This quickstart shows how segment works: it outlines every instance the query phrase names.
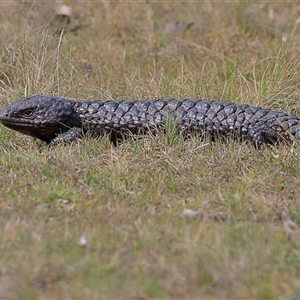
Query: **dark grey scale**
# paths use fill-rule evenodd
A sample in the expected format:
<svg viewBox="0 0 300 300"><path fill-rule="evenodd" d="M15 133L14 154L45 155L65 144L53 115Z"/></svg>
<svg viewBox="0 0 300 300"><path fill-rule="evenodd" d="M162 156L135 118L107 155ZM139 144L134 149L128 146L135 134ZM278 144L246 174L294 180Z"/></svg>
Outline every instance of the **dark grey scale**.
<svg viewBox="0 0 300 300"><path fill-rule="evenodd" d="M216 115L222 110L224 109L224 104L223 104L220 102L215 102L217 103L213 103L209 109L208 111L208 115L210 112L215 114Z"/></svg>
<svg viewBox="0 0 300 300"><path fill-rule="evenodd" d="M256 124L261 124L262 126L269 127L274 125L279 126L283 126L283 124L278 118L272 117L268 119L269 118L263 117L261 122L260 122Z"/></svg>
<svg viewBox="0 0 300 300"><path fill-rule="evenodd" d="M99 121L99 116L97 112L92 115L93 120L98 121Z"/></svg>
<svg viewBox="0 0 300 300"><path fill-rule="evenodd" d="M63 106L64 108L65 103L62 101L57 104L56 105L60 110ZM48 104L42 102L37 105L38 108L41 108L46 107L44 106ZM48 105L48 107L50 107L49 104Z"/></svg>
<svg viewBox="0 0 300 300"><path fill-rule="evenodd" d="M150 105L150 102L148 101L146 102L141 104L141 106L138 106L138 110L139 110L138 114L140 117L148 115L148 109Z"/></svg>
<svg viewBox="0 0 300 300"><path fill-rule="evenodd" d="M268 115L261 117L259 121L253 123L249 123L252 124L254 127L256 123L257 124L261 124L263 127L263 125L267 126L269 124L274 122L275 123L279 123L277 118L276 118L272 116L266 116Z"/></svg>
<svg viewBox="0 0 300 300"><path fill-rule="evenodd" d="M268 114L272 113L272 117L274 118L278 118L279 114L279 112L277 111L273 111L269 109L263 109L263 108L260 110L267 111L267 115L270 115Z"/></svg>
<svg viewBox="0 0 300 300"><path fill-rule="evenodd" d="M214 118L213 123L213 129L214 131L219 132L221 127L221 122L216 118Z"/></svg>
<svg viewBox="0 0 300 300"><path fill-rule="evenodd" d="M292 119L287 121L288 127L292 127L300 123L299 122L297 119Z"/></svg>
<svg viewBox="0 0 300 300"><path fill-rule="evenodd" d="M200 112L198 112L197 115L197 121L198 125L202 126L204 123L207 116L205 116L207 115Z"/></svg>
<svg viewBox="0 0 300 300"><path fill-rule="evenodd" d="M104 123L108 125L111 124L112 127L113 125L113 123L112 118L110 118L106 116L105 117L103 120Z"/></svg>
<svg viewBox="0 0 300 300"><path fill-rule="evenodd" d="M226 120L226 119L221 120L223 121L218 120L219 124L219 130L218 128L219 132L223 135L227 135L226 134L229 130L229 125L227 121Z"/></svg>
<svg viewBox="0 0 300 300"><path fill-rule="evenodd" d="M295 135L298 131L298 135L300 131L300 127L299 123L297 124L296 124L290 127L289 129L292 135Z"/></svg>
<svg viewBox="0 0 300 300"><path fill-rule="evenodd" d="M101 108L100 106L97 112L99 116L99 118L107 117L106 116L106 115L108 112L106 107L105 106L101 106Z"/></svg>
<svg viewBox="0 0 300 300"><path fill-rule="evenodd" d="M164 118L168 118L172 116L174 116L174 112L166 105L160 112Z"/></svg>
<svg viewBox="0 0 300 300"><path fill-rule="evenodd" d="M154 116L156 114L158 110L157 111L157 107L154 103L153 101L149 106L148 108L148 112L149 114Z"/></svg>
<svg viewBox="0 0 300 300"><path fill-rule="evenodd" d="M83 113L78 113L79 118L83 121L85 120L85 114Z"/></svg>
<svg viewBox="0 0 300 300"><path fill-rule="evenodd" d="M29 123L37 125L42 124L46 122L45 120L34 119L32 122Z"/></svg>
<svg viewBox="0 0 300 300"><path fill-rule="evenodd" d="M150 106L151 102L148 100L144 100L137 102L138 107L141 112L145 112L147 111L149 106Z"/></svg>
<svg viewBox="0 0 300 300"><path fill-rule="evenodd" d="M244 113L240 113L236 115L237 117L237 121L241 126L243 124L245 120L245 116Z"/></svg>
<svg viewBox="0 0 300 300"><path fill-rule="evenodd" d="M249 111L244 113L245 118L245 122L249 123L251 118L252 118L252 117L254 113L253 113Z"/></svg>
<svg viewBox="0 0 300 300"><path fill-rule="evenodd" d="M223 106L224 104L224 108L229 106L233 104L234 104L234 103L226 101L220 101L222 102L218 101L216 102L220 103L218 102L222 103ZM237 106L236 103L235 105Z"/></svg>
<svg viewBox="0 0 300 300"><path fill-rule="evenodd" d="M122 120L123 120L128 124L132 119L132 114L131 113L127 113L123 115Z"/></svg>
<svg viewBox="0 0 300 300"><path fill-rule="evenodd" d="M57 97L50 97L50 101L48 102L50 102L57 103L55 102L59 99L60 100L65 100L65 99ZM47 100L48 96L44 95L42 96L40 96L40 97L43 103L43 100ZM31 99L31 97L29 97L25 100L30 101Z"/></svg>
<svg viewBox="0 0 300 300"><path fill-rule="evenodd" d="M232 130L236 128L236 122L237 118L235 114L231 114L227 119L230 131L231 130Z"/></svg>
<svg viewBox="0 0 300 300"><path fill-rule="evenodd" d="M261 110L266 111L266 113L264 117L266 119L270 119L268 118L273 119L278 117L278 116L275 112L270 110L271 109L262 109L261 107Z"/></svg>
<svg viewBox="0 0 300 300"><path fill-rule="evenodd" d="M224 119L221 123L221 127L222 125L223 130L226 135L231 134L236 131L240 127L238 123L236 121L236 117L233 113L230 118Z"/></svg>
<svg viewBox="0 0 300 300"><path fill-rule="evenodd" d="M120 106L118 107L117 108L114 113L117 118L122 118L124 115L124 111Z"/></svg>
<svg viewBox="0 0 300 300"><path fill-rule="evenodd" d="M221 122L222 126L221 124L222 128L224 128L225 130L229 130L230 125L229 122L227 114L226 116L225 114L225 118L223 118ZM229 116L233 115L235 114L233 113Z"/></svg>
<svg viewBox="0 0 300 300"><path fill-rule="evenodd" d="M233 114L238 113L237 110L237 106L233 104L230 104L226 106L225 105L224 109L223 109L226 116Z"/></svg>
<svg viewBox="0 0 300 300"><path fill-rule="evenodd" d="M41 103L37 105L37 107L39 110L43 110L45 106L45 104L43 103ZM59 104L59 108L60 108L64 106L63 104ZM48 107L50 107L49 104Z"/></svg>
<svg viewBox="0 0 300 300"><path fill-rule="evenodd" d="M287 113L279 111L277 113L277 117L280 118L280 119L285 117L286 115L287 117Z"/></svg>
<svg viewBox="0 0 300 300"><path fill-rule="evenodd" d="M113 116L112 120L113 124L113 128L116 130L120 130L122 126L120 123L120 119L115 116Z"/></svg>
<svg viewBox="0 0 300 300"><path fill-rule="evenodd" d="M118 124L122 130L122 131L126 131L128 123L125 121L127 120L121 119L119 120L119 124Z"/></svg>
<svg viewBox="0 0 300 300"><path fill-rule="evenodd" d="M163 108L166 104L166 101L159 99L154 101L154 105L156 106L157 110L159 110L159 111L163 109Z"/></svg>
<svg viewBox="0 0 300 300"><path fill-rule="evenodd" d="M206 130L210 132L213 130L213 120L208 116L206 116L203 126L205 129Z"/></svg>
<svg viewBox="0 0 300 300"><path fill-rule="evenodd" d="M196 119L192 118L194 119L190 119L189 123L190 125L190 129L195 130L197 130L199 127L199 125Z"/></svg>
<svg viewBox="0 0 300 300"><path fill-rule="evenodd" d="M192 119L196 122L197 118L198 111L197 110L195 107L191 107L193 108L189 109L187 113L188 117Z"/></svg>
<svg viewBox="0 0 300 300"><path fill-rule="evenodd" d="M108 120L112 120L112 119L114 116L114 112L108 111L105 116L106 119Z"/></svg>
<svg viewBox="0 0 300 300"><path fill-rule="evenodd" d="M262 109L258 107L252 107L248 106L245 110L245 115L247 120L250 120L253 115L258 111Z"/></svg>
<svg viewBox="0 0 300 300"><path fill-rule="evenodd" d="M102 101L92 101L90 106L94 107L97 111L101 105L101 102L104 102Z"/></svg>
<svg viewBox="0 0 300 300"><path fill-rule="evenodd" d="M183 100L170 99L167 103L167 107L171 110L169 111L173 111L174 112L180 105L181 107L182 101Z"/></svg>
<svg viewBox="0 0 300 300"><path fill-rule="evenodd" d="M250 106L246 104L237 105L233 104L228 105L231 107L234 107L234 110L236 114L237 115L241 113L245 113L246 109Z"/></svg>
<svg viewBox="0 0 300 300"><path fill-rule="evenodd" d="M96 105L91 104L88 108L87 110L89 114L93 114L97 112L99 107L95 106Z"/></svg>
<svg viewBox="0 0 300 300"><path fill-rule="evenodd" d="M224 109L220 110L222 111L219 111L216 117L217 118L219 122L223 122L223 120L227 118L227 114L226 116Z"/></svg>
<svg viewBox="0 0 300 300"><path fill-rule="evenodd" d="M137 130L137 126L134 124L128 124L128 129L131 131L136 131Z"/></svg>
<svg viewBox="0 0 300 300"><path fill-rule="evenodd" d="M166 120L165 119L162 114L161 115L158 111L155 115L155 122L156 124L161 123L162 123Z"/></svg>
<svg viewBox="0 0 300 300"><path fill-rule="evenodd" d="M87 110L89 106L91 103L91 101L81 101L80 104L80 108Z"/></svg>
<svg viewBox="0 0 300 300"><path fill-rule="evenodd" d="M219 130L222 134L227 133L225 132L229 130L229 124L227 120L227 116L224 113L224 109L222 109L218 114L215 119L216 124L218 124L219 128Z"/></svg>
<svg viewBox="0 0 300 300"><path fill-rule="evenodd" d="M143 112L140 113L140 120L142 123L147 122L147 113L143 111Z"/></svg>
<svg viewBox="0 0 300 300"><path fill-rule="evenodd" d="M195 107L197 111L197 116L204 115L204 116L208 114L207 113L208 109L203 109L205 108L199 109L198 109Z"/></svg>
<svg viewBox="0 0 300 300"><path fill-rule="evenodd" d="M78 114L82 114L86 113L86 109L84 107L80 106L79 107L75 107L75 109L77 113Z"/></svg>
<svg viewBox="0 0 300 300"><path fill-rule="evenodd" d="M57 116L61 118L62 117L66 116L66 111L65 110L61 110L57 112Z"/></svg>
<svg viewBox="0 0 300 300"><path fill-rule="evenodd" d="M237 121L237 116L233 113L229 116L224 118L221 122L222 129L225 133L229 133L233 131L232 130L236 129L236 127L239 127L239 123Z"/></svg>
<svg viewBox="0 0 300 300"><path fill-rule="evenodd" d="M288 120L286 117L287 116L284 116L276 119L279 120L281 124L287 124Z"/></svg>
<svg viewBox="0 0 300 300"><path fill-rule="evenodd" d="M185 118L186 114L187 116L187 111L185 110L183 106L181 106L181 107L177 109L177 112L181 114L177 116L179 117L177 118L181 118L181 119Z"/></svg>
<svg viewBox="0 0 300 300"><path fill-rule="evenodd" d="M206 101L202 100L200 101L209 105L209 106L214 103L216 102L220 102L219 101L209 100L204 100Z"/></svg>
<svg viewBox="0 0 300 300"><path fill-rule="evenodd" d="M141 128L143 126L142 122L138 121L140 120L135 120L134 122L134 126L137 128Z"/></svg>
<svg viewBox="0 0 300 300"><path fill-rule="evenodd" d="M182 120L181 124L189 128L196 126L196 120L193 118L189 118L191 117L187 114L185 114L185 115L182 119Z"/></svg>
<svg viewBox="0 0 300 300"><path fill-rule="evenodd" d="M174 117L177 119L179 119L183 118L183 117L186 113L186 111L182 105L179 107L178 107L174 113Z"/></svg>
<svg viewBox="0 0 300 300"><path fill-rule="evenodd" d="M150 125L151 126L153 126L155 123L155 119L153 115L151 114L147 114L146 119L147 117L146 122L146 123Z"/></svg>
<svg viewBox="0 0 300 300"><path fill-rule="evenodd" d="M213 101L197 101L195 107L197 110L198 111L201 113L206 114L206 113L209 109L212 102Z"/></svg>
<svg viewBox="0 0 300 300"><path fill-rule="evenodd" d="M264 109L258 109L252 116L249 120L249 122L253 123L260 122L262 121L264 117L266 117L269 111Z"/></svg>
<svg viewBox="0 0 300 300"><path fill-rule="evenodd" d="M136 115L133 114L132 121L132 123L136 125L137 126L139 126L140 122L140 118L138 114Z"/></svg>
<svg viewBox="0 0 300 300"><path fill-rule="evenodd" d="M138 115L140 111L138 106L138 102L137 104L132 106L127 113L132 115L134 117Z"/></svg>
<svg viewBox="0 0 300 300"><path fill-rule="evenodd" d="M215 117L211 119L212 121L212 126L211 128L213 129L210 129L214 132L217 132L220 126L220 123L216 117Z"/></svg>
<svg viewBox="0 0 300 300"><path fill-rule="evenodd" d="M108 111L112 113L114 113L119 106L119 102L117 101L110 101L108 102L104 102L104 105L103 105L106 109ZM99 106L98 107L99 109Z"/></svg>
<svg viewBox="0 0 300 300"><path fill-rule="evenodd" d="M193 109L191 108L195 107L196 103L196 101L194 101L186 99L187 100L183 100L182 102L182 106L188 113L188 110Z"/></svg>
<svg viewBox="0 0 300 300"><path fill-rule="evenodd" d="M247 127L243 125L240 127L240 131L242 135L246 135L247 134L249 129L248 130L248 125Z"/></svg>
<svg viewBox="0 0 300 300"><path fill-rule="evenodd" d="M287 115L287 114L282 118L285 122L286 121L293 119L298 119L299 120L296 115L292 114L293 115Z"/></svg>
<svg viewBox="0 0 300 300"><path fill-rule="evenodd" d="M130 101L121 101L119 104L119 105L117 109L118 111L119 109L124 113L122 114L126 114L131 108L134 104L136 102ZM117 111L115 111L116 113L117 115Z"/></svg>
<svg viewBox="0 0 300 300"><path fill-rule="evenodd" d="M217 114L214 108L210 107L211 108L207 111L206 115L210 118L213 119L217 117Z"/></svg>

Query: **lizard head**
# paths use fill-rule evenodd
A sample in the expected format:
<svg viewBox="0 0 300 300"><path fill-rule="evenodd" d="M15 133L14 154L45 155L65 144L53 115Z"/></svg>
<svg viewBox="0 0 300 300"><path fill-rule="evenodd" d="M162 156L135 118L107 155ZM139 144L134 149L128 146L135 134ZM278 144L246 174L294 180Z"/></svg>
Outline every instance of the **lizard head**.
<svg viewBox="0 0 300 300"><path fill-rule="evenodd" d="M0 121L4 126L22 133L48 142L57 135L66 131L73 127L80 127L80 120L74 110L73 101L53 96L36 95L34 96L25 97L12 103L0 112Z"/></svg>

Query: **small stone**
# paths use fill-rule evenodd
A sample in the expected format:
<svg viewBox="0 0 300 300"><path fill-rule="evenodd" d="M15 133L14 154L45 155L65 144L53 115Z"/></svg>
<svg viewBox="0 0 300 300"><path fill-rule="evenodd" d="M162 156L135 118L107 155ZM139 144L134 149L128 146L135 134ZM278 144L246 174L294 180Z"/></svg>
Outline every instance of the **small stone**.
<svg viewBox="0 0 300 300"><path fill-rule="evenodd" d="M85 235L81 235L78 241L78 244L83 247L85 247L87 243L87 239Z"/></svg>
<svg viewBox="0 0 300 300"><path fill-rule="evenodd" d="M183 214L190 217L194 217L198 216L202 214L201 212L189 209L184 209L183 212Z"/></svg>
<svg viewBox="0 0 300 300"><path fill-rule="evenodd" d="M51 205L48 203L45 203L38 205L35 210L35 212L36 214L43 213L47 212L50 208Z"/></svg>

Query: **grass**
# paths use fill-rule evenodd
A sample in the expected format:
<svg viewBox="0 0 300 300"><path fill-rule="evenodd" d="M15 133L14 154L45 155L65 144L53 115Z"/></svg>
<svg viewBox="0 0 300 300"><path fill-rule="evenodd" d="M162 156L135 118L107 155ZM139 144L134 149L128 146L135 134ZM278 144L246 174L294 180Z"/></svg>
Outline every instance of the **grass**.
<svg viewBox="0 0 300 300"><path fill-rule="evenodd" d="M127 140L116 148L104 138L83 140L51 149L43 148L31 138L9 130L1 126L0 131L0 299L171 299L292 299L300 290L299 198L300 152L298 145L283 145L258 151L249 143L200 141L196 136L187 141L173 133L171 125L167 134ZM88 1L66 3L78 14L71 17L54 15L60 2L1 2L0 78L1 108L24 95L41 93L81 99L134 99L178 97L226 100L263 106L300 114L299 97L299 7L295 2L249 1L215 2Z"/></svg>

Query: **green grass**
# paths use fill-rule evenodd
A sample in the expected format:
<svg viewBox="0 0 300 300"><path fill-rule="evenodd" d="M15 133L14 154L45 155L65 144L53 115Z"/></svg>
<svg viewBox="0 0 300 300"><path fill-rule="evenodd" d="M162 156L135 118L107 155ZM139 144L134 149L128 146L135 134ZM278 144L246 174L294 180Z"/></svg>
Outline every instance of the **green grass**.
<svg viewBox="0 0 300 300"><path fill-rule="evenodd" d="M283 145L258 151L249 143L241 143L231 140L225 143L202 140L194 136L188 140L176 135L170 122L167 134L128 140L115 148L105 138L93 139L86 138L70 145L60 145L50 150L30 138L0 126L0 299L171 299L287 299L300 292L299 205L300 150L298 145ZM80 18L60 18L54 14L60 2L1 2L0 23L0 104L1 108L23 96L37 93L52 94L78 99L134 99L178 97L225 100L263 106L300 114L299 93L299 6L294 2L252 1L218 2L211 1L195 2L113 2L88 0L83 2L66 2ZM193 217L185 214L187 208L198 213Z"/></svg>

